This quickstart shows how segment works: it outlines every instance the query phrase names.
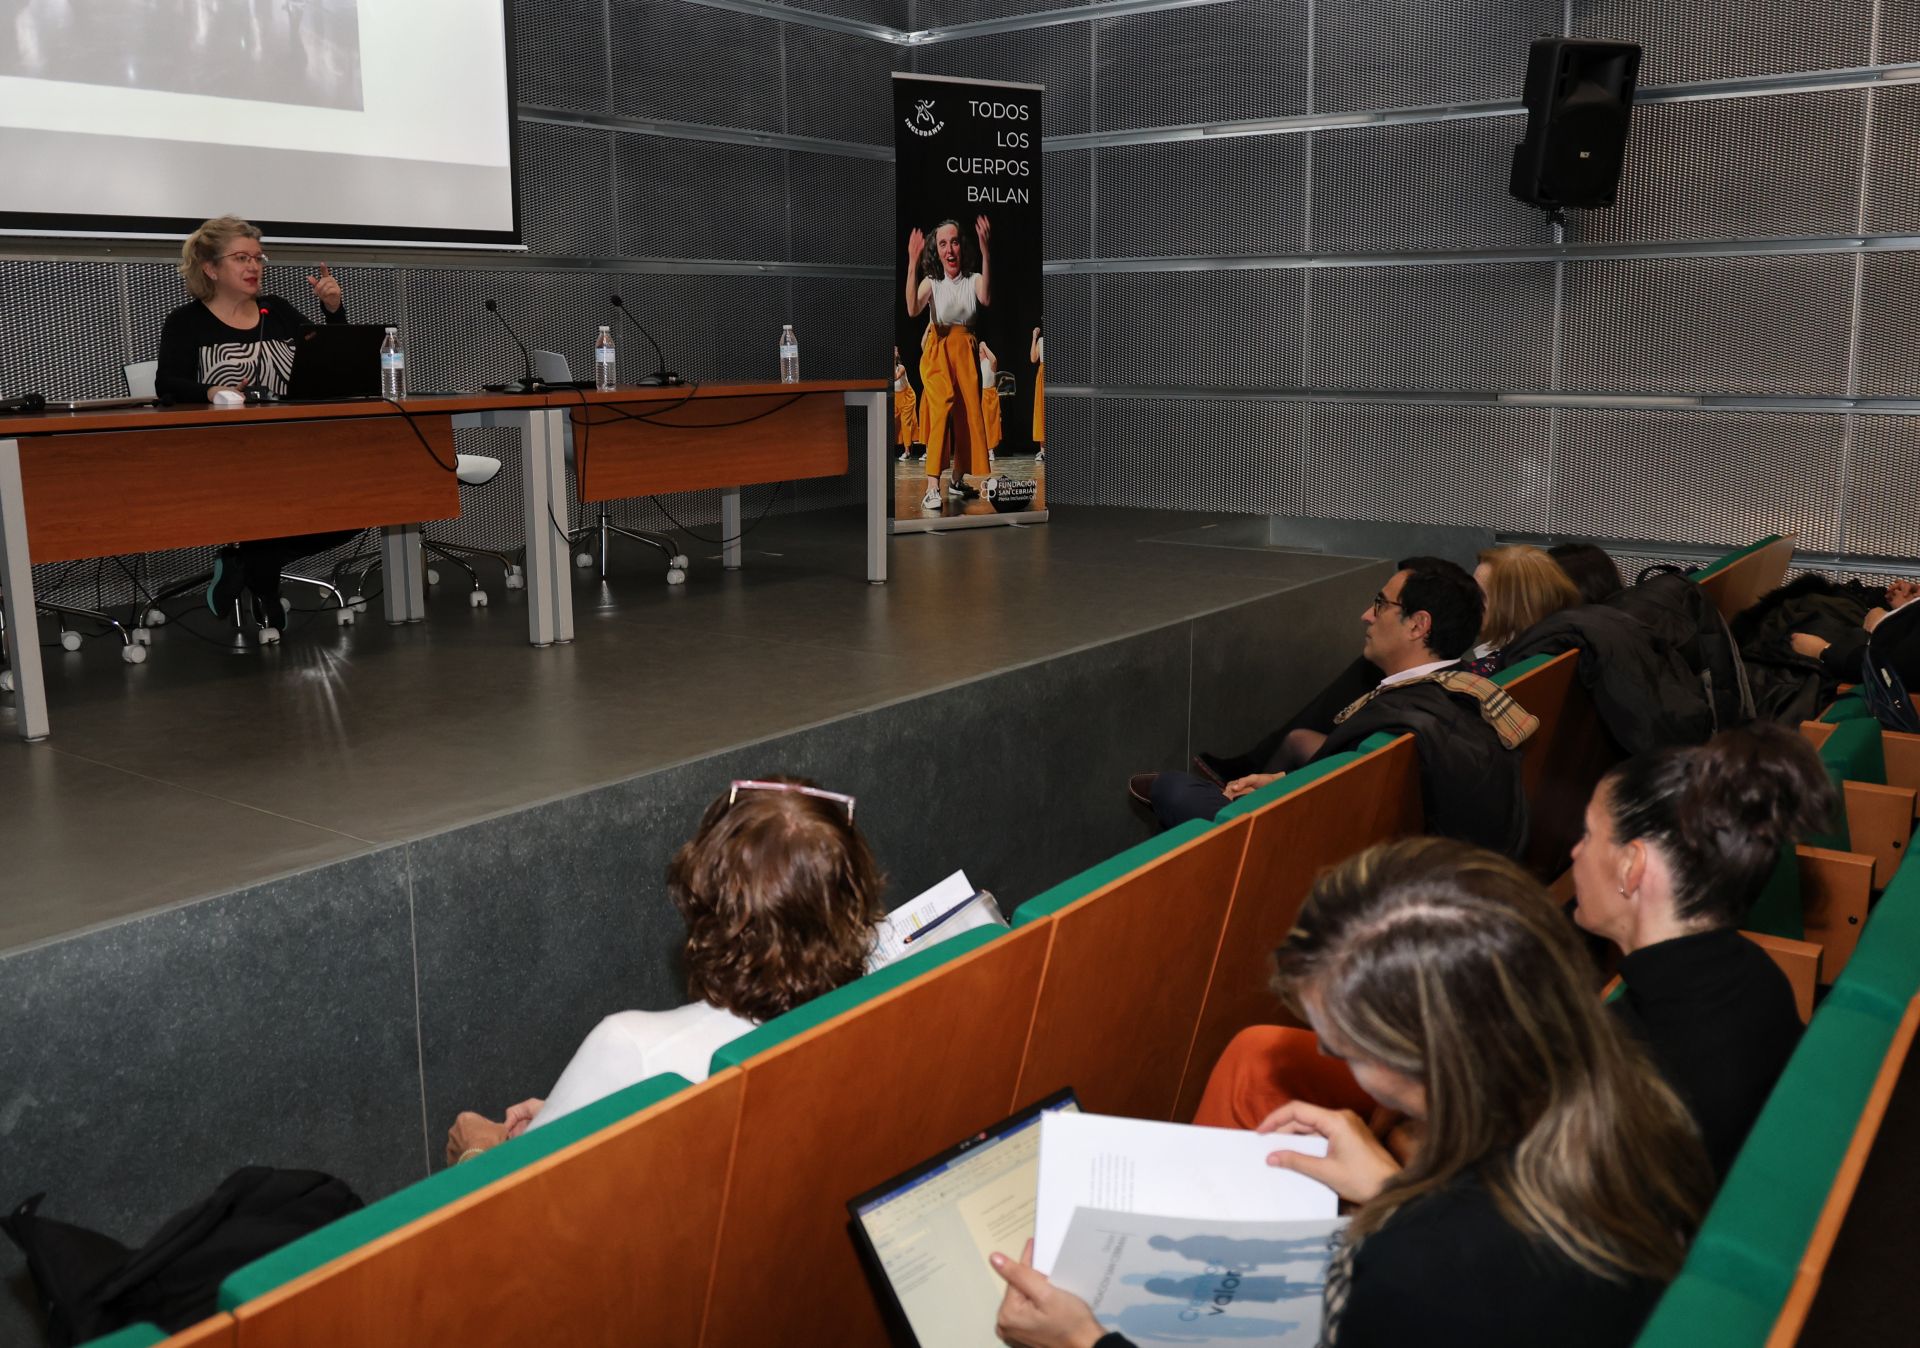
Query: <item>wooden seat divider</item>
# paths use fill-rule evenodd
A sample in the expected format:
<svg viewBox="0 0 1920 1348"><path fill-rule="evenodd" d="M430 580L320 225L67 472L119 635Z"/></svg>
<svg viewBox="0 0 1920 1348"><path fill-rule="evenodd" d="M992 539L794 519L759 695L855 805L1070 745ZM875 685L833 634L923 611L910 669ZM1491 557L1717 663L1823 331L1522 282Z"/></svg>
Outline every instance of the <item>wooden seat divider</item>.
<svg viewBox="0 0 1920 1348"><path fill-rule="evenodd" d="M1816 943L1769 935L1751 931L1742 931L1742 935L1765 951L1787 977L1793 991L1798 1012L1803 1025L1813 1014L1815 993L1820 981L1822 947Z"/></svg>
<svg viewBox="0 0 1920 1348"><path fill-rule="evenodd" d="M563 1343L568 1345L691 1344L697 1342L712 1271L721 1206L745 1082L736 1070L680 1090L259 1296L233 1307L237 1348L396 1348L427 1344Z"/></svg>
<svg viewBox="0 0 1920 1348"><path fill-rule="evenodd" d="M1162 1120L1173 1119L1196 1023L1201 1014L1249 837L1249 821L1238 818L1218 825L1055 913L1052 939L1019 1081L1018 1098L1030 1101L1065 1086L1074 1087L1084 1108L1093 1112Z"/></svg>
<svg viewBox="0 0 1920 1348"><path fill-rule="evenodd" d="M1246 854L1227 914L1179 1086L1173 1117L1181 1121L1191 1120L1215 1061L1236 1033L1247 1026L1287 1019L1271 990L1271 955L1292 929L1311 883L1321 870L1375 843L1420 832L1423 825L1418 759L1413 737L1404 734L1385 746L1260 807L1241 821L1249 825Z"/></svg>
<svg viewBox="0 0 1920 1348"><path fill-rule="evenodd" d="M105 1336L88 1341L79 1348L227 1348L235 1342L233 1316L220 1313L170 1335L150 1323L137 1323Z"/></svg>
<svg viewBox="0 0 1920 1348"><path fill-rule="evenodd" d="M1003 1118L1015 1108L1015 1085L1054 925L1044 920L1013 931L746 1058L742 1068L742 1103L702 1341L709 1348L780 1343L832 1343L838 1348L886 1348L888 1333L847 1228L846 1200ZM655 1331L622 1341L666 1344L684 1341Z"/></svg>
<svg viewBox="0 0 1920 1348"><path fill-rule="evenodd" d="M1905 856L1913 834L1916 794L1913 788L1887 785L1886 735L1874 721L1854 720L1837 723L1802 721L1799 731L1818 751L1842 790L1849 850L1874 858L1874 889L1888 886Z"/></svg>
<svg viewBox="0 0 1920 1348"><path fill-rule="evenodd" d="M1847 965L1865 924L1874 887L1874 859L1852 852L1802 845L1796 849L1805 939L1820 946L1823 952L1819 973L1822 984L1831 984Z"/></svg>
<svg viewBox="0 0 1920 1348"><path fill-rule="evenodd" d="M1584 831L1584 813L1595 785L1619 759L1588 693L1578 680L1578 651L1569 651L1535 665L1517 666L1511 677L1498 680L1521 707L1539 719L1539 727L1523 747L1522 781L1529 808L1529 827L1525 864L1544 882L1551 882L1569 866L1571 849Z"/></svg>
<svg viewBox="0 0 1920 1348"><path fill-rule="evenodd" d="M1782 585L1793 556L1797 535L1789 534L1769 538L1730 554L1702 570L1695 578L1729 622L1768 593Z"/></svg>

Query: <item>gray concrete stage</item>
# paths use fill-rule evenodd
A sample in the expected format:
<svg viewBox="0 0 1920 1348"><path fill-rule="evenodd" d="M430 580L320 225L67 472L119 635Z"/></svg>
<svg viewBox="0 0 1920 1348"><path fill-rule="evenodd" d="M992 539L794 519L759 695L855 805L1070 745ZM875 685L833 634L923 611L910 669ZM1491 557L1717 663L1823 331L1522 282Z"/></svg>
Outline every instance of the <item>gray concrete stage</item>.
<svg viewBox="0 0 1920 1348"><path fill-rule="evenodd" d="M959 866L1011 905L1147 834L1123 798L1129 771L1183 766L1194 747L1238 749L1296 706L1358 651L1358 613L1391 568L1203 515L1067 507L1048 525L895 540L890 585L866 586L858 516L836 511L770 519L747 540L746 571L724 574L698 545L690 584L668 589L645 549L623 548L611 582L577 575L578 640L568 648L530 649L520 599L488 576L493 605L474 611L456 586L435 594L428 624L389 630L374 614L343 630L322 616L272 650L236 656L169 625L144 666L124 666L104 641L76 655L48 652L53 738L27 746L0 710L0 1204L46 1189L48 1212L137 1242L240 1164L328 1169L373 1199L429 1172L454 1114L545 1093L583 1033L609 1011L679 1004L678 923L660 883L667 857L730 777L798 771L859 796L858 817L901 900ZM25 1309L0 1296L0 1343L29 1342ZM22 1264L8 1247L0 1272L18 1290ZM1411 540L1398 529L1381 542L1389 556Z"/></svg>

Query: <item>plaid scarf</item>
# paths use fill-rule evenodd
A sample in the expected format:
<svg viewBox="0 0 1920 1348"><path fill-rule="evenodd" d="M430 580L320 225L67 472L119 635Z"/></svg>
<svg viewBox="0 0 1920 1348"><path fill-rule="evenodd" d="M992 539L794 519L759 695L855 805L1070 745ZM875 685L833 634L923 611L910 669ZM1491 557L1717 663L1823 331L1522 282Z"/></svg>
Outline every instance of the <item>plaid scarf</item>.
<svg viewBox="0 0 1920 1348"><path fill-rule="evenodd" d="M1505 689L1483 677L1460 669L1446 669L1390 684L1382 684L1349 705L1335 717L1335 725L1342 724L1377 697L1393 689L1434 682L1450 692L1462 693L1477 699L1483 719L1495 730L1503 747L1510 750L1525 742L1538 729L1539 721L1516 702Z"/></svg>

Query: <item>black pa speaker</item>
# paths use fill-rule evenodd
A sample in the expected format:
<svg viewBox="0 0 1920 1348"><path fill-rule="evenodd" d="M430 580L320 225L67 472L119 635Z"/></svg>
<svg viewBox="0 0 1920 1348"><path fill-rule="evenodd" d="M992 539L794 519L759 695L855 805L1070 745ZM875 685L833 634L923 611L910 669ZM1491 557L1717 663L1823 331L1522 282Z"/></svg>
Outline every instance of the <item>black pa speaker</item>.
<svg viewBox="0 0 1920 1348"><path fill-rule="evenodd" d="M1546 36L1531 43L1524 95L1529 117L1525 136L1514 152L1510 191L1523 203L1549 210L1612 207L1624 162L1630 115L1642 50L1636 43Z"/></svg>

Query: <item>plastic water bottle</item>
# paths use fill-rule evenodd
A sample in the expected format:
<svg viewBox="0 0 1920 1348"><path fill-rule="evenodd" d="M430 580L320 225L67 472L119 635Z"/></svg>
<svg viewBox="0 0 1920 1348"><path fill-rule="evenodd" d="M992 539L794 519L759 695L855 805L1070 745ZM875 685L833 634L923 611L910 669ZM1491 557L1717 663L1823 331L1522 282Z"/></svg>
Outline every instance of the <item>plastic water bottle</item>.
<svg viewBox="0 0 1920 1348"><path fill-rule="evenodd" d="M399 400L405 396L405 356L400 344L397 328L393 326L386 326L384 339L379 351L381 376L381 397L388 400Z"/></svg>
<svg viewBox="0 0 1920 1348"><path fill-rule="evenodd" d="M798 342L792 326L788 324L783 326L779 340L779 359L780 383L798 383L800 379Z"/></svg>
<svg viewBox="0 0 1920 1348"><path fill-rule="evenodd" d="M607 391L616 388L616 348L608 325L600 325L594 346L595 386L599 391Z"/></svg>

